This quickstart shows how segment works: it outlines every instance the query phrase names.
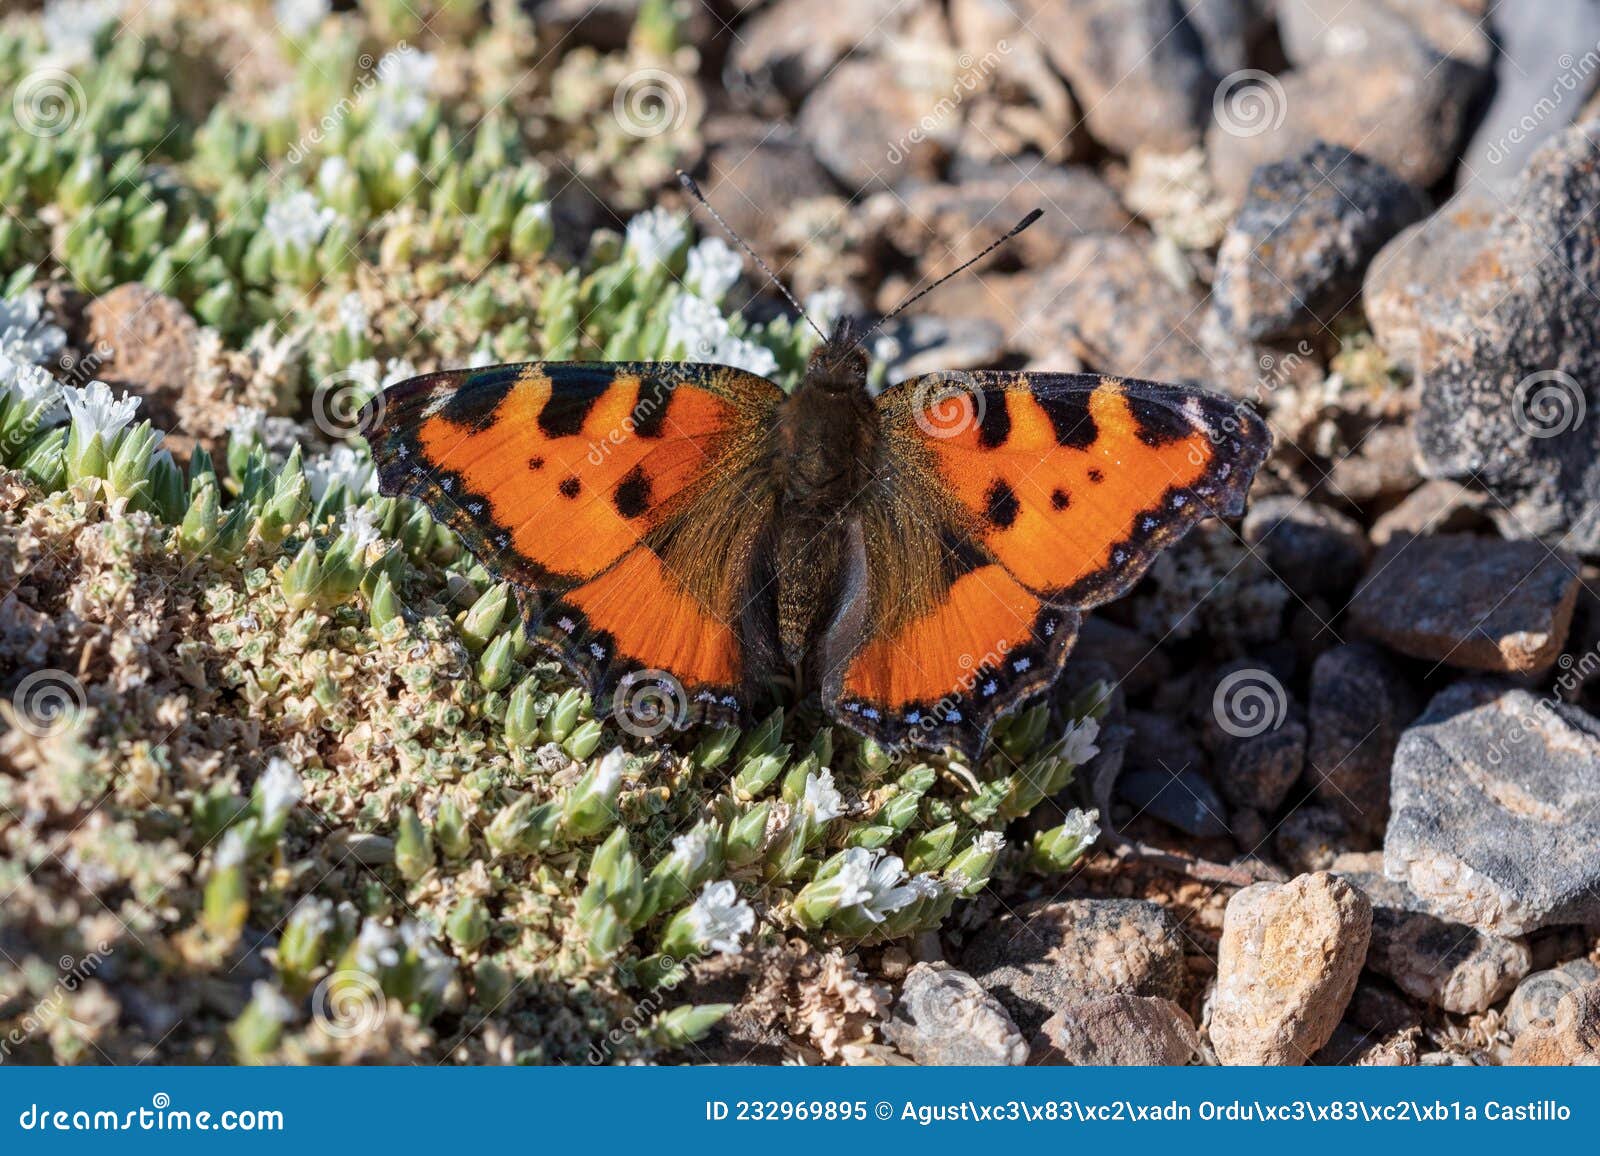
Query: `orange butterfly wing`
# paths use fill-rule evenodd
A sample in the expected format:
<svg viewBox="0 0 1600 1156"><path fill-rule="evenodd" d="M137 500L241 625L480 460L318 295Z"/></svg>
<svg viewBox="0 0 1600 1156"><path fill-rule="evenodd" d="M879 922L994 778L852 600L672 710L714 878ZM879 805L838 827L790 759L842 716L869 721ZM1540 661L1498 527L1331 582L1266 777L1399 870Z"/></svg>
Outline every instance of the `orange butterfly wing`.
<svg viewBox="0 0 1600 1156"><path fill-rule="evenodd" d="M864 571L856 604L839 615L852 634L837 633L827 656L834 709L884 741L929 746L953 745L975 757L994 720L1054 681L1072 644L1081 611L1125 593L1160 551L1205 516L1236 515L1271 441L1262 419L1234 401L1191 389L1098 376L978 372L913 378L879 398L888 488L879 503L900 508L915 525L910 531L888 528L888 513L864 513Z"/></svg>
<svg viewBox="0 0 1600 1156"><path fill-rule="evenodd" d="M741 639L749 605L747 573L774 503L761 484L773 409L783 393L767 380L729 367L687 364L549 362L430 374L393 386L369 410L366 426L384 493L417 497L457 533L491 573L518 586L534 639L586 680L602 713L616 688L644 673L694 702L694 708L672 711L680 727L695 718L736 716L745 675Z"/></svg>

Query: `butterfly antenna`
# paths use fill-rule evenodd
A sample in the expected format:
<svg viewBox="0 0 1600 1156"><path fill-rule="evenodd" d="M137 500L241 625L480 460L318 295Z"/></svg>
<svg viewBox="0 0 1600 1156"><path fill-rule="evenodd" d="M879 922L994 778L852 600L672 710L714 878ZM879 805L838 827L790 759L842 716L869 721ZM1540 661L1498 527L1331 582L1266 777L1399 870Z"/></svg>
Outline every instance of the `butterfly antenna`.
<svg viewBox="0 0 1600 1156"><path fill-rule="evenodd" d="M706 211L726 234L749 256L818 336L826 343L827 336L807 314L799 302L762 258L738 235L708 200L693 178L680 169L676 174L681 185Z"/></svg>
<svg viewBox="0 0 1600 1156"><path fill-rule="evenodd" d="M992 252L1013 239L1043 216L1043 209L1035 208L1003 236L993 242L978 254L922 289L909 296L862 334L857 341L857 346L864 346L867 339L884 325L911 305L986 257Z"/></svg>

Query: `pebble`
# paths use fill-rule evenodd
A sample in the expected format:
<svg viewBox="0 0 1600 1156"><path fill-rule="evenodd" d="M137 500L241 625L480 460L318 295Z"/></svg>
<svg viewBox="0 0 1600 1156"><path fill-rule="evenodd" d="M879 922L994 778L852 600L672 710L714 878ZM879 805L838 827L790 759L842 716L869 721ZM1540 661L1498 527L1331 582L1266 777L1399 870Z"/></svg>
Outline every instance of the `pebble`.
<svg viewBox="0 0 1600 1156"><path fill-rule="evenodd" d="M1570 992L1600 979L1600 968L1586 958L1580 958L1554 968L1532 972L1519 983L1507 1004L1505 1011L1506 1027L1514 1039L1530 1031L1543 1031L1555 1026L1558 1003Z"/></svg>
<svg viewBox="0 0 1600 1156"><path fill-rule="evenodd" d="M1442 690L1403 736L1394 757L1391 814L1384 845L1384 873L1405 881L1435 912L1495 934L1517 935L1555 924L1600 921L1600 721L1580 708L1487 680L1467 680Z"/></svg>
<svg viewBox="0 0 1600 1156"><path fill-rule="evenodd" d="M1323 872L1300 876L1284 884L1259 883L1238 891L1227 904L1219 953L1217 986L1212 1003L1210 1039L1220 1061L1232 1065L1301 1065L1327 1043L1351 999L1367 950L1373 914L1366 896L1339 877Z"/></svg>
<svg viewBox="0 0 1600 1156"><path fill-rule="evenodd" d="M1175 916L1157 903L1128 899L1081 899L1035 903L1005 915L980 931L963 952L961 963L989 992L1000 999L1024 1033L1035 1033L1052 1014L1089 996L1119 994L1179 998L1185 981L1184 942Z"/></svg>
<svg viewBox="0 0 1600 1156"><path fill-rule="evenodd" d="M1268 495L1253 499L1241 529L1246 542L1255 547L1278 578L1304 600L1320 597L1341 601L1350 593L1366 569L1370 551L1364 529L1355 519L1331 507L1290 495Z"/></svg>
<svg viewBox="0 0 1600 1156"><path fill-rule="evenodd" d="M1586 984L1566 993L1556 1004L1551 1025L1522 1032L1513 1043L1510 1062L1516 1065L1561 1066L1600 1066L1600 982Z"/></svg>
<svg viewBox="0 0 1600 1156"><path fill-rule="evenodd" d="M1379 552L1349 605L1349 623L1355 633L1378 640L1391 649L1413 657L1473 670L1531 674L1544 673L1555 661L1567 636L1581 580L1577 560L1538 543L1449 534L1391 542Z"/></svg>
<svg viewBox="0 0 1600 1156"><path fill-rule="evenodd" d="M969 975L946 964L922 963L910 967L890 1021L884 1027L884 1037L904 1054L922 1066L1003 1066L1024 1064L1029 1047L1003 1006Z"/></svg>
<svg viewBox="0 0 1600 1156"><path fill-rule="evenodd" d="M1342 644L1320 654L1313 664L1309 681L1307 777L1316 796L1358 829L1376 837L1383 833L1389 813L1391 763L1404 729L1419 712L1420 704L1405 673L1375 645L1360 641Z"/></svg>
<svg viewBox="0 0 1600 1156"><path fill-rule="evenodd" d="M1218 253L1213 302L1221 324L1243 337L1259 342L1318 336L1358 302L1367 266L1391 237L1424 215L1422 195L1386 167L1350 149L1319 142L1303 153L1257 169Z"/></svg>
<svg viewBox="0 0 1600 1156"><path fill-rule="evenodd" d="M1373 904L1372 935L1366 967L1391 981L1407 994L1451 1013L1468 1014L1482 1012L1510 993L1530 968L1531 955L1524 942L1487 933L1443 918L1423 908L1421 901L1403 886L1380 875L1357 872L1345 876L1368 895Z"/></svg>
<svg viewBox="0 0 1600 1156"><path fill-rule="evenodd" d="M939 98L932 79L913 83L907 69L876 58L854 58L843 61L810 93L800 111L797 125L818 159L834 178L851 190L875 191L933 178L958 141L961 122L959 109L947 116L931 117L929 110Z"/></svg>
<svg viewBox="0 0 1600 1156"><path fill-rule="evenodd" d="M1192 1020L1180 1006L1167 998L1126 995L1108 995L1079 1002L1052 1015L1041 1030L1038 1045L1039 1063L1110 1066L1184 1066L1195 1060L1199 1051L1199 1039Z"/></svg>

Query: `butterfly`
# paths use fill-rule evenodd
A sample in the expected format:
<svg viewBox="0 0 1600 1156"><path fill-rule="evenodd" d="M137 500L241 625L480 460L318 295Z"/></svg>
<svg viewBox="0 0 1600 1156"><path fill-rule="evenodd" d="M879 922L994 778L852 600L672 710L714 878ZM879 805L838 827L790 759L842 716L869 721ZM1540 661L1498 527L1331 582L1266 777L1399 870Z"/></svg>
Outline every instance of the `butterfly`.
<svg viewBox="0 0 1600 1156"><path fill-rule="evenodd" d="M919 376L872 395L862 331L843 321L816 346L793 394L761 376L722 364L546 361L430 373L392 386L368 408L365 430L385 494L415 497L455 531L488 572L516 587L530 638L588 687L598 716L623 711L640 692L658 696L646 714L671 726L739 724L772 676L799 669L834 720L891 748L952 749L976 760L995 722L1058 678L1086 610L1127 592L1161 550L1206 516L1236 516L1271 440L1263 420L1240 403L1196 389L1092 374L979 371Z"/></svg>

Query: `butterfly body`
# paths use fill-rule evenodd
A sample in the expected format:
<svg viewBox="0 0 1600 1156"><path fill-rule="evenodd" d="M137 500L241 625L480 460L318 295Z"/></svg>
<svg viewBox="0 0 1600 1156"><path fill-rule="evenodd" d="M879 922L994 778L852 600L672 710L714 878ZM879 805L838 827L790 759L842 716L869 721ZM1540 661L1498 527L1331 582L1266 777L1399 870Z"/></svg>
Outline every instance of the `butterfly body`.
<svg viewBox="0 0 1600 1156"><path fill-rule="evenodd" d="M1160 550L1207 514L1236 514L1271 440L1253 411L1199 390L1105 377L987 371L918 377L873 396L867 386L867 358L848 328L819 345L794 393L733 367L670 363L537 363L433 374L392 387L371 407L366 424L384 493L413 495L453 528L490 572L518 587L531 638L569 667L620 722L644 686L671 725L744 719L769 678L798 667L836 719L883 742L978 754L994 721L1056 680L1086 609L1125 592Z"/></svg>

